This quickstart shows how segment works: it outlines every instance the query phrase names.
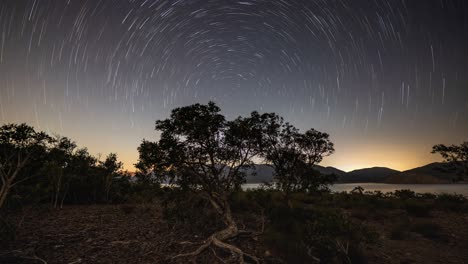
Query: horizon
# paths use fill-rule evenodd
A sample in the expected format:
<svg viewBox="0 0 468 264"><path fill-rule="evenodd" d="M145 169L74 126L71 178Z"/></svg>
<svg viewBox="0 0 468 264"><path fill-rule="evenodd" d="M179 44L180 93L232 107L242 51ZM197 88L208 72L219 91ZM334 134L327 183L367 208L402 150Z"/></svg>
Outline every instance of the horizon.
<svg viewBox="0 0 468 264"><path fill-rule="evenodd" d="M159 135L154 126L156 120L167 118L173 108L198 103L217 102L227 119L248 115L251 111L275 112L303 131L312 128L328 133L336 149L334 154L324 159L319 165L334 167L347 172L361 168L384 167L402 171L441 161L440 155L430 154L434 144L459 144L468 138L468 34L467 1L454 0L448 1L429 0L424 3L378 0L371 3L346 0L335 2L317 1L267 1L259 0L224 2L195 0L187 1L47 1L5 0L0 3L0 124L24 122L48 133L56 133L71 138L81 147L87 147L92 155L117 153L126 170L133 171L138 158L137 148L143 139L158 140Z"/></svg>

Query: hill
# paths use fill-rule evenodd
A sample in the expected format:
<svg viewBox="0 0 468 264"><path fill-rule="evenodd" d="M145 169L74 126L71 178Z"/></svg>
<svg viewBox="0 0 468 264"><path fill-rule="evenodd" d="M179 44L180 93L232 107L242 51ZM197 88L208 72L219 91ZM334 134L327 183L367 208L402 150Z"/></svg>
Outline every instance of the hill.
<svg viewBox="0 0 468 264"><path fill-rule="evenodd" d="M257 183L272 182L273 180L274 173L274 169L270 166L266 164L257 164L256 163L255 168L256 175L255 175L253 170L248 170L247 173L247 183ZM345 174L345 172L340 170L333 167L325 167L317 165L315 169L321 173L326 175L331 174L335 174L339 176L340 177Z"/></svg>
<svg viewBox="0 0 468 264"><path fill-rule="evenodd" d="M255 166L255 170L248 170L247 173L247 177L246 179L247 183L259 183L270 182L273 180L274 170L271 166L264 164L256 164Z"/></svg>
<svg viewBox="0 0 468 264"><path fill-rule="evenodd" d="M341 183L352 183L373 182L383 182L389 176L401 172L399 171L384 167L373 167L371 168L366 168L352 171L345 174L339 177L338 182Z"/></svg>
<svg viewBox="0 0 468 264"><path fill-rule="evenodd" d="M447 169L447 163L440 163L436 162L420 167L394 174L387 177L384 182L386 183L399 184L432 184L453 183L457 176L454 172Z"/></svg>

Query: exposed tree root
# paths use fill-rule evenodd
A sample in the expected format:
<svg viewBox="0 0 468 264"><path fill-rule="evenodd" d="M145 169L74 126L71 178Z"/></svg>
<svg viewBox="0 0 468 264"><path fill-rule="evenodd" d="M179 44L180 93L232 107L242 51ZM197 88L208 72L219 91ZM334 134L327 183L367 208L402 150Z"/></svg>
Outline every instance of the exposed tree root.
<svg viewBox="0 0 468 264"><path fill-rule="evenodd" d="M33 251L31 255L27 253L20 250L12 250L14 251L5 252L1 254L0 255L9 255L11 254L16 257L25 259L36 260L44 264L47 264L47 261L39 257L38 257Z"/></svg>
<svg viewBox="0 0 468 264"><path fill-rule="evenodd" d="M222 241L227 239L232 238L238 235L238 230L236 226L232 225L227 228L212 235L198 248L195 251L174 256L171 259L173 260L178 258L189 257L194 258L200 254L204 251L212 246L228 251L233 255L237 257L239 263L244 264L245 262L245 258L247 258L254 262L258 264L259 262L258 258L244 252L239 248L233 245L227 243ZM215 257L219 258L215 253ZM215 252L213 248L211 249ZM225 262L224 260L221 262Z"/></svg>

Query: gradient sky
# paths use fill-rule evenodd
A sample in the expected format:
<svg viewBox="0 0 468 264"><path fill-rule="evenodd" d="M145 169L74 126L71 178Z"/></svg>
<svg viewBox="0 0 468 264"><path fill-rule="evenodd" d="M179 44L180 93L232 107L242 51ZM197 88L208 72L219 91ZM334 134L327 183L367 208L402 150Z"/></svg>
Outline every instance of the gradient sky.
<svg viewBox="0 0 468 264"><path fill-rule="evenodd" d="M429 153L433 144L439 143L452 144L468 140L468 12L468 0L262 0L41 0L0 0L0 123L25 122L41 130L70 137L94 154L116 152L130 171L137 158L137 147L143 138L157 141L158 135L154 130L154 120L167 117L173 107L212 100L219 104L228 118L249 114L253 110L278 113L302 130L312 127L330 134L336 146L336 153L324 160L323 165L330 165L345 170L374 166L384 166L402 170L426 164L441 159Z"/></svg>

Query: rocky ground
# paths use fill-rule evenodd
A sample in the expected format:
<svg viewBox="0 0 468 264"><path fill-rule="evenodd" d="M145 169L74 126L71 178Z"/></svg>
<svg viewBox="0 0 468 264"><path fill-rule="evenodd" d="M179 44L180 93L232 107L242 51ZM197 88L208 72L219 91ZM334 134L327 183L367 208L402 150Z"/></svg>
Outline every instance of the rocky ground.
<svg viewBox="0 0 468 264"><path fill-rule="evenodd" d="M198 232L185 224L168 223L162 216L161 206L156 205L95 205L91 206L68 206L59 210L43 208L27 208L14 213L13 218L17 224L16 239L12 242L4 243L0 249L0 263L159 263L188 263L187 259L171 260L171 256L195 249L212 231L216 231L215 227L207 227L205 231ZM377 232L380 237L377 243L363 247L368 263L468 263L468 214L436 211L427 217L416 217L408 216L405 211L361 212L348 209L345 213L355 221L362 222ZM264 263L282 263L279 257L263 243L260 237L239 237L231 242L250 254L258 257ZM221 251L207 250L195 260L199 263L221 263L229 259L229 254Z"/></svg>

